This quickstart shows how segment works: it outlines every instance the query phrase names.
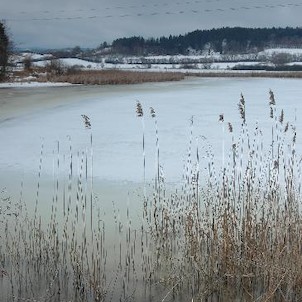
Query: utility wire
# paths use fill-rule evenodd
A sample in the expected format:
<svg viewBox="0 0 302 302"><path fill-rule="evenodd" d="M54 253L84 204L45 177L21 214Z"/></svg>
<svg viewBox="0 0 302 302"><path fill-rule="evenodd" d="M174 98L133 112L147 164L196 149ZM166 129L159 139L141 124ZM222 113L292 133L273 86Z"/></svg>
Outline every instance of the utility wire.
<svg viewBox="0 0 302 302"><path fill-rule="evenodd" d="M85 12L98 11L102 10L102 11L106 10L106 11L110 10L129 9L152 8L152 7L156 8L165 7L171 6L171 3L165 2L161 2L163 3L156 4L146 3L148 4L134 5L126 5L106 7L96 8L97 7L92 8L84 9L83 8L73 9L71 7L67 9L53 10L43 10L33 11L35 10L23 11L15 12L15 14L19 14L23 15L36 13L34 14L42 14L59 13L63 13L68 12L66 13L75 12ZM226 1L224 0L192 0L190 1L179 2L175 2L172 4L178 6L185 5L192 5L197 4L212 3ZM238 0L239 2L242 0Z"/></svg>
<svg viewBox="0 0 302 302"><path fill-rule="evenodd" d="M101 18L105 19L118 18L145 17L161 16L166 15L198 14L211 13L221 12L251 10L267 10L279 8L296 8L302 6L302 2L298 3L284 3L280 4L264 5L255 5L235 7L219 8L200 9L178 10L170 11L172 10L162 11L157 10L150 13L142 12L135 13L117 14L111 14L103 15L95 14L87 16L67 16L45 17L19 18L2 18L6 21L15 22L40 21L62 21L96 19ZM202 1L195 0L194 3L202 3ZM215 1L218 2L223 0L215 0L209 1L206 2L211 2ZM95 11L98 9L89 9L89 11ZM116 9L125 7L113 7ZM62 10L58 12L66 12L66 10ZM48 11L44 11L44 13L51 13ZM143 7L144 5L140 6L135 7ZM129 6L131 8L135 6ZM189 3L193 2L187 1ZM177 4L180 4L178 1ZM187 2L183 2L182 4Z"/></svg>

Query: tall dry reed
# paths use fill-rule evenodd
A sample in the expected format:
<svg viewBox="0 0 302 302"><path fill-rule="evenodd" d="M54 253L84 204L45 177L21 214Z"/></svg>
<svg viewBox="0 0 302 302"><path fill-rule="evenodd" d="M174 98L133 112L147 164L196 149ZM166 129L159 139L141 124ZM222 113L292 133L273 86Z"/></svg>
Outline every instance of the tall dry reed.
<svg viewBox="0 0 302 302"><path fill-rule="evenodd" d="M185 292L195 301L300 301L302 297L302 268L301 231L302 227L301 202L301 161L296 150L297 131L294 123L286 122L284 116L284 110L278 112L274 94L270 90L268 102L268 117L271 121L270 139L265 138L259 125L248 125L245 98L241 95L238 106L241 123L236 135L234 127L230 122L227 124L231 138L228 156L222 159L222 167L216 166L214 156L210 151L200 164L198 143L192 156L193 119L191 123L190 140L187 158L183 174L183 185L174 191L160 196L157 185L152 196L152 202L148 202L151 220L148 225L154 244L154 257L156 265L154 280L160 280L167 288L167 294L162 301L166 300ZM201 165L207 166L207 173L200 181ZM225 117L222 113L219 117L220 123L224 124ZM165 185L165 181L161 180L161 191L168 191L162 189Z"/></svg>
<svg viewBox="0 0 302 302"><path fill-rule="evenodd" d="M128 204L126 219L122 221L119 208L114 205L113 210L114 219L108 219L103 202L96 202L97 196L94 191L93 172L93 145L92 124L90 118L86 115L82 115L83 121L89 140L89 145L82 150L73 150L71 137L68 137L69 150L67 154L61 154L61 143L57 141L53 154L53 193L45 197L41 192L45 183L43 176L44 143L42 143L38 162L37 186L34 197L34 210L29 209L27 205L32 203L23 195L24 189L22 182L19 201L9 197L9 193L3 192L1 196L0 211L0 276L1 302L22 301L51 301L55 302L60 301L126 301L136 296L144 296L144 291L140 290L136 292L145 270L145 263L139 260L144 256L147 262L148 252L145 242L145 233L132 228L130 211ZM67 179L59 175L67 166ZM49 203L49 215L42 209Z"/></svg>

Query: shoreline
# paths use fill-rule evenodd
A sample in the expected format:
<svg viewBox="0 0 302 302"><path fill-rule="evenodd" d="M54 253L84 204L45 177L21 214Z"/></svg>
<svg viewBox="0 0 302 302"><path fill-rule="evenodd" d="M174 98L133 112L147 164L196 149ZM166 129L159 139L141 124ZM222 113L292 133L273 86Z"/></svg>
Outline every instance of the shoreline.
<svg viewBox="0 0 302 302"><path fill-rule="evenodd" d="M54 79L53 81L43 81L28 80L0 82L0 89L15 88L28 88L59 87L63 87L77 85L97 86L114 85L112 86L121 85L126 85L148 83L181 81L189 77L204 78L279 78L298 79L302 78L302 71L266 71L244 70L193 70L182 69L178 70L173 70L157 72L151 70L139 71L134 71L132 70L126 71L127 74L140 75L142 76L137 78L142 78L151 73L165 75L178 74L182 75L176 78L158 77L148 77L142 80L135 79L129 82L125 82L124 75L118 76L113 80L105 80L105 82L93 79L93 82L90 78L85 79L86 71L80 72L76 80L72 76L68 77ZM125 71L121 71L122 75Z"/></svg>
<svg viewBox="0 0 302 302"><path fill-rule="evenodd" d="M41 82L31 81L29 82L4 82L0 83L0 89L17 88L31 88L35 87L39 88L48 87L65 87L75 85L70 83L69 83L47 82Z"/></svg>
<svg viewBox="0 0 302 302"><path fill-rule="evenodd" d="M207 78L216 77L243 78L290 78L297 79L302 78L302 71L246 71L240 70L232 71L226 70L224 71L216 71L194 72L190 72L186 73L186 76L201 77Z"/></svg>

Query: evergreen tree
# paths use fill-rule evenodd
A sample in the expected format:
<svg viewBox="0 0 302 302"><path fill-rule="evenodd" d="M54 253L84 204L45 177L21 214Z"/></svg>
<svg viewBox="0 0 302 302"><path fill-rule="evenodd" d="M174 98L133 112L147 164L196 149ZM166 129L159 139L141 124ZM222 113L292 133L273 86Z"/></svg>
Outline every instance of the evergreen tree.
<svg viewBox="0 0 302 302"><path fill-rule="evenodd" d="M0 22L0 80L2 80L5 78L7 70L8 65L9 53L9 38L4 24Z"/></svg>
<svg viewBox="0 0 302 302"><path fill-rule="evenodd" d="M302 47L302 28L261 28L223 27L223 28L207 30L197 30L184 35L164 37L157 39L151 38L146 40L141 37L137 37L123 38L115 40L112 45L114 52L134 55L151 54L168 54L172 55L179 54L186 54L188 49L193 49L198 51L202 51L210 45L212 50L227 54L232 54L249 52L254 51L260 51L267 47Z"/></svg>

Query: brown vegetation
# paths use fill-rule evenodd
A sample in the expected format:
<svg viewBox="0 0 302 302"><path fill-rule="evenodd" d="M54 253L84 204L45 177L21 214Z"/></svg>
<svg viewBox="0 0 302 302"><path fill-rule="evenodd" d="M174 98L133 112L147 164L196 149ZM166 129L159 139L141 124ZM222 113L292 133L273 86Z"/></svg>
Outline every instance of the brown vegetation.
<svg viewBox="0 0 302 302"><path fill-rule="evenodd" d="M191 135L188 157L184 170L182 187L168 195L166 184L159 171L154 187L154 194L146 199L145 215L156 247L156 256L154 260L157 264L156 272L170 289L170 295L180 292L190 292L193 301L302 301L302 253L301 236L302 224L301 201L301 159L296 153L296 126L285 122L283 109L277 113L274 95L270 90L268 105L268 117L271 121L271 139L265 145L262 131L257 124L252 128L248 126L245 117L246 112L244 96L241 96L238 107L242 123L238 133L234 133L233 125L226 123L223 114L218 118L223 128L228 127L231 141L230 152L226 154L221 167L216 166L214 157L210 151L201 163L198 147L193 146L193 131ZM193 119L191 125L193 130Z"/></svg>
<svg viewBox="0 0 302 302"><path fill-rule="evenodd" d="M125 71L117 70L104 70L102 71L80 71L70 72L60 75L51 75L46 77L45 80L53 82L66 82L74 84L96 85L117 84L134 84L148 82L176 81L184 79L185 75L180 73L154 72Z"/></svg>
<svg viewBox="0 0 302 302"><path fill-rule="evenodd" d="M15 71L11 78L21 81L55 82L61 82L74 84L95 85L107 85L130 84L136 84L148 82L181 81L187 76L196 77L238 77L273 78L302 78L302 71L229 71L210 71L193 73L189 72L185 73L164 71L160 72L155 72L143 70L137 71L127 71L115 69L113 70L84 70L74 67L67 67L58 60L53 60L46 66L42 68L30 66L21 71Z"/></svg>

